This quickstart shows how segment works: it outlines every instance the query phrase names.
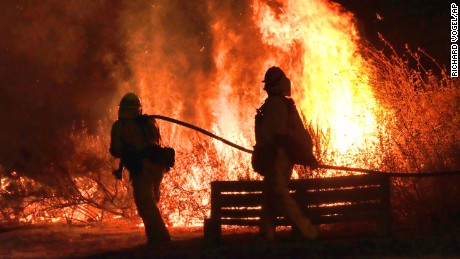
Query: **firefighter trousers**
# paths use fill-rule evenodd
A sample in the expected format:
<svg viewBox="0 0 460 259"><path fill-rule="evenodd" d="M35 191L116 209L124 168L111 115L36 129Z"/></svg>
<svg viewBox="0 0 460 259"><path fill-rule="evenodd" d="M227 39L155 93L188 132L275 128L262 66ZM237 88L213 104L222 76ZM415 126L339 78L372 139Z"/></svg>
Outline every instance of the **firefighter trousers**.
<svg viewBox="0 0 460 259"><path fill-rule="evenodd" d="M144 224L146 234L149 242L155 242L170 241L170 235L157 205L160 199L160 185L163 178L164 168L163 166L153 163L143 161L143 167L141 172L131 176L134 199L139 215L142 219Z"/></svg>
<svg viewBox="0 0 460 259"><path fill-rule="evenodd" d="M263 238L269 241L273 241L275 236L276 218L277 215L281 215L288 219L294 227L297 227L305 238L314 239L318 237L318 230L304 214L295 200L290 196L288 186L293 168L293 164L289 160L285 154L279 154L274 164L265 174L263 185L263 201L260 231Z"/></svg>

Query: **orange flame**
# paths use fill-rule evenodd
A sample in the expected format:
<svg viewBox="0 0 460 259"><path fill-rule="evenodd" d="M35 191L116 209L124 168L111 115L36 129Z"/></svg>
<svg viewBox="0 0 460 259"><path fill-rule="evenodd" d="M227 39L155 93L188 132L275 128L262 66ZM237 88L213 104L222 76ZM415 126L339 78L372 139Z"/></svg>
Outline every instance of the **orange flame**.
<svg viewBox="0 0 460 259"><path fill-rule="evenodd" d="M293 97L307 124L312 124L317 131L330 132L329 146L322 148L328 152L322 156L322 162L343 165L363 166L356 158L362 150L372 154L376 141L376 121L372 112L378 108L368 79L373 70L359 53L359 37L352 14L341 10L340 5L325 1L309 1L299 0L267 1L253 0L251 5L252 11L248 17L240 13L236 23L230 11L232 6L207 4L211 19L212 48L193 42L187 47L198 57L208 52L212 58L213 69L191 69L195 64L189 64L179 48L177 55L169 56L161 50L167 47L167 35L155 35L155 44L145 40L142 30L134 35L132 42L135 77L145 103L146 112L166 115L195 124L240 145L250 148L254 143L254 119L255 111L266 97L261 80L267 68L274 65L282 67L292 82ZM214 140L212 145L216 152L204 154L203 158L179 162L175 169L181 172L170 174L164 184L176 177L187 178L180 183L187 190L198 190L209 189L209 182L213 180L235 180L242 178L259 179L250 167L250 156ZM204 151L194 149L189 131L161 124L166 143L190 154ZM175 224L183 225L188 214L196 213L189 208L170 215L170 220ZM200 206L209 206L209 193L196 198ZM140 53L138 49L148 48L148 54ZM210 157L220 163L210 163ZM147 69L154 66L155 70Z"/></svg>
<svg viewBox="0 0 460 259"><path fill-rule="evenodd" d="M162 58L169 60L161 50L156 50L151 45L153 61L147 60L145 56L136 54L134 68L148 112L159 113L185 120L207 129L242 146L251 147L254 143L253 133L255 109L260 106L265 96L260 82L266 69L273 65L282 67L292 81L293 97L307 124L312 124L316 130L330 133L326 156L322 158L324 163L332 163L359 166L355 158L363 150L371 154L375 145L376 120L373 113L378 108L368 79L373 70L365 61L359 53L359 37L352 14L341 10L340 5L326 1L305 1L295 0L265 1L253 0L252 5L252 16L248 19L241 18L238 24L234 26L234 17L210 4L209 8L213 16L211 30L213 38L213 47L211 52L215 68L207 73L197 70L191 75L187 75L183 78L171 72L174 62L179 67L190 68L181 55L169 62L160 61ZM216 140L214 144L218 151L217 156L231 168L235 161L249 163L249 156L236 155L239 152L225 146ZM177 143L182 148L186 147L191 151L188 133L174 127L167 133L171 135L169 143ZM133 38L132 47L139 47L141 33ZM202 45L196 45L196 56L206 51ZM228 169L229 179L237 179L239 174ZM145 63L155 67L156 71L148 71L145 67ZM201 163L198 168L207 167Z"/></svg>
<svg viewBox="0 0 460 259"><path fill-rule="evenodd" d="M279 64L287 69L293 83L293 97L308 121L317 125L317 130L326 131L330 128L331 154L335 153L334 161L341 163L349 163L344 156L358 156L359 149L365 147L370 152L369 147L373 145L374 135L376 131L376 123L373 112L377 107L371 87L367 81L372 70L360 55L358 47L359 36L351 13L341 11L340 5L321 1L278 1L279 5L271 7L259 1L254 1L254 8L255 18L260 27L263 41L275 49L268 59L267 64ZM291 56L290 60L283 62L284 56ZM291 55L296 52L296 56Z"/></svg>

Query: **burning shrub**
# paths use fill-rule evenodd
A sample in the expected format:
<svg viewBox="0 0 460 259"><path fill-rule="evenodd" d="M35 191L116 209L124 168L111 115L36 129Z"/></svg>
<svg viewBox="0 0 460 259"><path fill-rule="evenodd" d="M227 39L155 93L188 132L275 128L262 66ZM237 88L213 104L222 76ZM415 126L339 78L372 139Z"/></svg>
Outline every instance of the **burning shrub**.
<svg viewBox="0 0 460 259"><path fill-rule="evenodd" d="M460 117L459 110L460 90L458 81L447 76L446 69L438 65L431 57L421 50L414 52L407 47L407 58L400 57L382 37L389 50L389 56L371 47L364 49L371 65L375 67L375 72L371 81L380 106L384 108L378 113L379 127L379 155L382 160L380 170L392 172L435 172L459 170L460 166ZM458 186L460 182L460 176L450 176L452 177L393 179L393 187L395 215L402 220L409 220L414 223L423 222L432 218L443 219L459 214L458 206L451 206L459 203ZM439 71L425 70L420 60L421 55L429 57L439 69ZM415 67L408 64L415 63Z"/></svg>
<svg viewBox="0 0 460 259"><path fill-rule="evenodd" d="M129 184L117 183L110 174L112 161L107 153L108 147L108 138L105 133L105 129L101 122L99 130L104 130L104 134L89 134L85 126L80 130L73 129L70 139L75 142L75 151L61 161L61 164L50 164L34 179L24 176L20 176L14 172L9 175L3 172L0 176L2 183L0 191L2 207L1 222L11 225L22 223L55 222L81 222L102 221L104 217L104 212L109 212L114 215L121 215L129 218L136 213L129 194L130 188Z"/></svg>

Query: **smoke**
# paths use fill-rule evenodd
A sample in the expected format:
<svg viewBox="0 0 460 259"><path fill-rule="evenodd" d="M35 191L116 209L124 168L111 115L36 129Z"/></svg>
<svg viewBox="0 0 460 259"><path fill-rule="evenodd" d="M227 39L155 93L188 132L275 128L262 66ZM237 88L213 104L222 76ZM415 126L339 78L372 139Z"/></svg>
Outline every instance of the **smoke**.
<svg viewBox="0 0 460 259"><path fill-rule="evenodd" d="M123 47L123 35L119 33L120 1L65 1L53 0L45 1L2 1L0 11L0 29L2 37L0 44L0 82L1 86L0 105L1 109L0 118L2 125L0 136L0 163L6 171L16 170L34 174L43 166L53 163L72 152L72 145L67 139L73 127L84 122L90 131L97 126L97 121L107 115L117 89L117 82L130 76L131 72L126 63L125 51Z"/></svg>
<svg viewBox="0 0 460 259"><path fill-rule="evenodd" d="M196 111L194 105L203 93L199 78L205 77L210 74L213 68L213 61L209 50L212 49L212 36L210 32L206 1L155 1L145 5L145 1L127 2L123 15L123 24L127 40L126 49L130 56L129 62L135 73L127 87L137 86L146 109L165 111L170 114L178 105L184 107L183 112L186 117L193 118Z"/></svg>

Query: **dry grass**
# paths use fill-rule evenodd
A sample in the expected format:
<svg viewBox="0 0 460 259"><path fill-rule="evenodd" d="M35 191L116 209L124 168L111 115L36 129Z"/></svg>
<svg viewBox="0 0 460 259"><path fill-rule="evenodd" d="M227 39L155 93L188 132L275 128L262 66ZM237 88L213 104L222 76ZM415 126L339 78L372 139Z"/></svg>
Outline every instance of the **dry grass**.
<svg viewBox="0 0 460 259"><path fill-rule="evenodd" d="M422 50L412 51L406 45L407 53L402 57L395 52L389 43L382 38L388 49L378 50L371 47L364 48L367 59L375 69L371 83L380 106L386 108L378 114L379 126L380 155L383 162L380 170L392 172L436 172L460 170L460 92L459 81L448 77L446 69L439 64ZM428 222L443 223L453 220L459 215L460 211L455 204L459 204L459 192L460 176L431 178L393 178L392 191L393 196L392 201L395 217L406 224L410 223L416 226L428 226ZM421 56L428 57L439 71L426 70L421 62Z"/></svg>

